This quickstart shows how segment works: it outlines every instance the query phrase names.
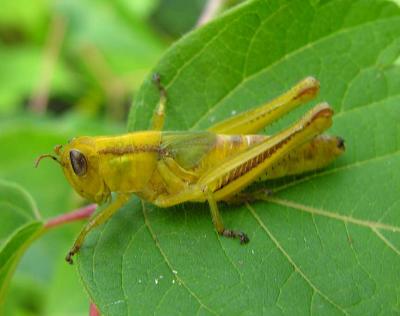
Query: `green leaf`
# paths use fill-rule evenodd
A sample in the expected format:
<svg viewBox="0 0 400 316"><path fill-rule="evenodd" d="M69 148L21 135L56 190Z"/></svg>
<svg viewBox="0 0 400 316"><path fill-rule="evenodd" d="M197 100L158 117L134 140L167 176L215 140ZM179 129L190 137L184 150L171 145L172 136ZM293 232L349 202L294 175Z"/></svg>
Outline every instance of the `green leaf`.
<svg viewBox="0 0 400 316"><path fill-rule="evenodd" d="M90 295L105 315L159 314L219 314L223 315L252 314L303 314L336 315L399 314L400 272L400 218L399 214L400 164L400 74L399 63L400 41L400 10L393 2L360 0L290 1L279 0L263 1L247 2L176 43L161 60L155 71L160 73L168 94L166 127L170 130L201 130L230 115L256 106L274 97L308 75L315 75L321 82L321 93L317 101L328 100L336 111L332 132L346 139L347 152L329 168L283 184L271 200L237 207L220 205L226 227L244 230L249 234L250 243L244 246L215 234L206 204L185 204L169 209L160 209L136 199L117 213L109 222L93 232L86 241L79 256L79 272ZM139 92L132 109L128 126L131 131L148 128L151 116L159 98L149 76ZM276 124L268 133L284 127L307 110L302 107Z"/></svg>
<svg viewBox="0 0 400 316"><path fill-rule="evenodd" d="M194 0L190 1L180 0L162 0L152 16L153 23L163 32L175 38L179 37L194 28L199 17L204 9L206 2L205 0Z"/></svg>
<svg viewBox="0 0 400 316"><path fill-rule="evenodd" d="M5 292L8 286L9 282L19 260L26 249L34 239L41 231L43 226L40 216L33 200L29 194L19 186L15 184L0 180L0 217L2 225L0 227L0 302L2 302Z"/></svg>
<svg viewBox="0 0 400 316"><path fill-rule="evenodd" d="M48 0L39 0L33 3L32 1L26 0L19 0L18 2L10 0L4 0L2 3L2 9L0 13L0 20L1 28L6 31L13 30L19 35L25 36L27 35L33 39L38 39L42 37L44 32L44 28L47 22L48 16L47 8L48 6Z"/></svg>
<svg viewBox="0 0 400 316"><path fill-rule="evenodd" d="M8 47L0 43L0 59L2 62L0 65L0 72L8 76L0 76L0 115L9 114L15 111L15 107L28 99L31 95L37 84L37 77L40 72L43 52L41 48L30 45L19 46L16 48L12 47ZM69 71L64 62L60 61L54 73L54 78L51 83L52 93L56 94L58 93L75 91L78 86L76 83L76 79L71 71ZM29 76L21 76L25 72L35 75Z"/></svg>
<svg viewBox="0 0 400 316"><path fill-rule="evenodd" d="M6 149L0 157L0 179L15 182L24 187L34 199L43 218L48 219L80 207L84 201L73 190L65 178L59 165L50 160L43 161L38 168L34 168L34 161L41 154L51 152L56 144L65 144L68 140L78 135L108 135L121 133L125 128L108 122L90 119L71 115L56 119L48 117L26 116L1 119L0 148ZM65 254L73 242L74 238L84 223L77 222L60 226L55 229L48 230L27 249L14 273L6 294L3 315L22 315L35 313L43 315L88 315L88 299L74 269L65 263ZM3 225L3 213L0 212L0 226ZM60 298L68 295L68 299L60 302Z"/></svg>
<svg viewBox="0 0 400 316"><path fill-rule="evenodd" d="M144 68L148 68L153 65L163 50L163 44L140 18L138 15L132 14L132 12L122 0L114 2L107 2L95 0L69 1L62 0L57 3L57 7L65 16L69 18L69 34L68 49L78 55L77 58L93 58L93 52L99 51L115 74L133 77L130 81L134 81L134 77L132 73L136 74Z"/></svg>

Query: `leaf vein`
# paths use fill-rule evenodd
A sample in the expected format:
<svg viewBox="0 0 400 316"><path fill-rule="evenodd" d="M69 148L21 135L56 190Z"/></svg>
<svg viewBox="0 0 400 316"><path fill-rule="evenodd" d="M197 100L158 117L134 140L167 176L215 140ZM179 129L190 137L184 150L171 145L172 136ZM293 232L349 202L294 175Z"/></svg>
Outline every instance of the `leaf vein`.
<svg viewBox="0 0 400 316"><path fill-rule="evenodd" d="M279 304L279 300L282 294L282 290L289 282L291 278L295 275L296 271L294 268L293 269L290 273L286 279L281 285L279 289L279 292L277 297L275 301L275 303L279 308L283 310L283 307Z"/></svg>
<svg viewBox="0 0 400 316"><path fill-rule="evenodd" d="M384 99L376 100L375 101L368 104L366 104L351 108L350 109L341 111L342 112L335 113L334 118L336 119L344 115L345 114L349 114L349 113L363 110L368 107L382 106L381 105L381 103L384 102L389 102L396 98L400 97L400 93L399 93L388 96Z"/></svg>
<svg viewBox="0 0 400 316"><path fill-rule="evenodd" d="M238 16L238 17L228 23L223 27L218 30L209 40L201 49L188 59L183 63L181 67L179 67L174 75L171 79L165 86L166 89L172 86L172 85L179 76L179 75L190 63L204 52L219 36L221 34L232 24L236 22L242 16ZM173 45L170 49L171 50L177 46Z"/></svg>
<svg viewBox="0 0 400 316"><path fill-rule="evenodd" d="M244 284L243 279L243 275L233 261L228 255L226 252L226 251L221 242L221 239L219 235L218 235L217 239L218 239L219 244L226 258L230 263L239 276L239 280L240 280L239 284ZM247 288L249 287L247 286L246 286Z"/></svg>
<svg viewBox="0 0 400 316"><path fill-rule="evenodd" d="M107 221L107 222L103 224L102 228L99 230L100 232L98 237L93 248L92 263L92 277L95 288L98 288L98 285L95 276L95 259L97 250L104 233L106 230L111 221ZM110 305L104 304L106 305L103 305L107 310ZM108 310L105 314L109 314Z"/></svg>
<svg viewBox="0 0 400 316"><path fill-rule="evenodd" d="M346 89L342 97L342 101L339 110L338 110L336 115L340 115L346 113L355 109L364 107L364 106L385 101L386 101L388 96L386 94L384 98L371 102L364 105L359 105L355 107L353 107L348 110L346 110L346 106L345 102L348 97L350 90L352 84L365 72L372 69L376 68L377 65L380 57L380 53L376 57L375 61L370 64L369 66L365 67L355 64L358 68L358 72L349 80L351 81L346 82ZM388 43L385 47L381 47L383 52L385 48L386 48L390 46L396 41L399 39L395 38L393 40ZM386 89L387 87L387 82L386 84ZM386 77L383 78L386 79Z"/></svg>
<svg viewBox="0 0 400 316"><path fill-rule="evenodd" d="M312 214L318 215L341 221L346 223L350 223L370 228L371 229L381 229L390 231L395 232L400 232L400 227L379 222L372 221L355 218L350 216L342 215L337 213L331 212L325 210L312 207L295 202L283 199L277 198L269 197L264 199L265 200L280 205Z"/></svg>
<svg viewBox="0 0 400 316"><path fill-rule="evenodd" d="M356 261L361 270L374 282L375 286L375 288L377 287L375 279L373 277L368 270L364 268L359 259L359 257L354 247L353 243L351 239L350 233L348 227L348 225L345 221L344 225L346 230L347 237L349 241L350 247L354 255Z"/></svg>
<svg viewBox="0 0 400 316"><path fill-rule="evenodd" d="M126 288L125 290L123 279L124 281L124 268L125 256L128 250L131 246L139 232L144 228L145 228L145 224L142 224L137 230L130 238L130 239L122 253L121 260L121 286L125 302L126 302L127 309L128 311L128 315L130 314L129 312L130 310L128 297L126 293Z"/></svg>
<svg viewBox="0 0 400 316"><path fill-rule="evenodd" d="M396 248L394 244L389 241L377 228L372 228L372 230L385 244L387 246L398 255L400 256L400 250Z"/></svg>
<svg viewBox="0 0 400 316"><path fill-rule="evenodd" d="M159 301L155 307L154 309L155 311L159 309L164 300L172 289L173 289L173 285L170 285L168 288L161 297ZM153 313L156 314L156 313L157 312Z"/></svg>
<svg viewBox="0 0 400 316"><path fill-rule="evenodd" d="M162 248L161 247L155 233L152 228L150 224L150 222L148 218L144 201L141 201L142 207L142 211L144 216L145 224L154 242L157 249L160 253L168 267L172 275L176 276L175 277L183 286L189 293L190 295L194 297L199 304L210 312L215 315L219 315L216 312L202 302L202 301L186 284L181 277L176 274L173 273L174 269L166 254Z"/></svg>
<svg viewBox="0 0 400 316"><path fill-rule="evenodd" d="M247 202L246 205L252 215L256 220L265 232L273 242L278 249L284 256L294 268L296 272L300 274L300 275L310 287L328 302L333 306L343 313L343 314L348 315L347 311L333 301L325 294L315 286L307 276L294 261L290 255L286 251L261 219L258 215L254 208L252 208Z"/></svg>

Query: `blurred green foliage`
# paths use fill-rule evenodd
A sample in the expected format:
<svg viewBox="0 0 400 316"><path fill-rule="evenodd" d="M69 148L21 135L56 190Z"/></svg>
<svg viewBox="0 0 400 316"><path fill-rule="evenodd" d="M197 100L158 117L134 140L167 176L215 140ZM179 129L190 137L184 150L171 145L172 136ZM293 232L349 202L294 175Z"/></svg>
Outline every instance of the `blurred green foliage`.
<svg viewBox="0 0 400 316"><path fill-rule="evenodd" d="M87 203L71 191L58 167L50 161L46 161L37 169L33 168L34 158L43 153L50 152L55 144L60 144L77 135L115 134L124 132L127 112L144 77L148 74L167 47L178 38L194 27L206 0L196 0L195 6L181 0L118 0L112 1L90 0L2 0L0 14L0 149L0 179L17 183L32 195L44 220L74 209ZM63 258L82 224L76 223L63 226L46 234L34 242L22 259L6 294L5 305L0 303L0 314L12 315L88 315L89 301L78 278L75 268L66 265Z"/></svg>
<svg viewBox="0 0 400 316"><path fill-rule="evenodd" d="M303 76L314 74L323 82L323 96L342 112L335 120L334 128L349 144L345 158L335 166L347 181L317 179L286 191L287 199L318 207L343 207L343 214L372 220L376 208L390 223L399 222L394 209L385 204L395 205L399 180L392 172L399 162L397 118L398 64L398 9L384 0L351 0L267 1L259 0L228 15L175 45L156 68L162 73L173 106L169 107L167 127L178 129L203 128L215 120L269 99ZM73 192L56 164L49 160L43 161L39 169L33 169L34 159L40 154L50 152L55 144L62 144L74 136L124 133L127 110L135 99L129 129L146 127L158 95L148 79L139 91L139 87L169 45L195 27L207 0L159 0L2 0L0 15L0 180L16 183L35 200L43 221L77 208L87 203ZM358 295L370 295L374 286L379 290L370 297L382 300L380 305L398 313L398 300L387 293L398 293L394 246L398 235L361 235L365 232L345 225L333 227L331 222L292 214L287 206L268 204L269 213L260 213L259 220L269 224L277 238L268 238L265 229L253 229L256 238L246 264L236 244L225 243L199 265L197 251L208 255L212 248L199 238L196 229L215 238L209 218L197 211L198 220L186 223L186 212L168 213L149 208L150 221L157 235L166 228L157 245L171 243L166 252L179 269L179 277L193 282L193 289L200 289L208 302L220 311L265 307L266 292L274 309L285 307L288 314L299 313L300 308L311 306L311 313L327 306L309 285L291 271L308 271L317 285L328 286L328 292L361 314L373 309L357 303ZM91 285L94 279L79 281L76 269L65 264L64 256L82 224L74 223L51 230L34 242L23 257L7 291L5 305L0 297L0 315L88 315L89 299L81 284ZM3 246L14 237L11 223L13 204L3 194L1 211L0 249L0 277L9 266ZM309 228L322 224L327 247L307 246ZM239 282L234 293L232 284L244 266L248 279L265 287L239 288L246 283ZM226 214L227 222L251 223L248 210ZM192 224L191 232L198 247L182 234L167 235L173 225L176 232ZM121 215L142 216L132 207L114 217L111 222L127 223ZM190 278L194 266L201 271L209 271L216 277L197 280L197 274ZM369 279L363 284L360 277L380 269L375 285ZM141 283L133 284L130 277L126 279L140 304L144 302L134 287ZM191 308L192 300L185 300L165 287L165 291ZM290 260L284 260L289 254L300 261L299 267L294 270ZM108 270L104 271L99 280L108 287ZM243 0L225 0L224 8L236 5ZM153 245L153 254L159 254L148 231L147 245ZM150 305L156 302L147 290L143 292ZM137 268L149 269L146 261L140 265L128 260ZM207 289L216 284L220 286L222 294ZM149 278L149 284L156 289L159 279ZM287 251L283 253L273 240L282 242ZM260 14L264 14L262 28L256 27ZM174 271L164 263L163 268L173 277ZM95 262L88 256L82 268ZM251 300L236 300L247 292ZM363 300L377 309L376 300ZM128 236L131 226L117 237ZM215 266L218 258L229 262ZM381 180L370 183L371 174ZM181 257L185 244L189 255ZM195 111L187 114L188 103ZM288 123L284 119L273 128ZM251 212L258 214L259 203ZM387 208L393 212L393 219L386 212ZM379 238L390 247L382 247ZM20 238L27 245L32 240ZM109 292L103 303L107 307ZM253 304L256 297L262 304ZM277 280L286 274L288 279ZM138 251L129 255L143 255Z"/></svg>
<svg viewBox="0 0 400 316"><path fill-rule="evenodd" d="M28 107L45 107L57 113L72 109L92 115L104 114L114 119L123 120L134 94L142 80L169 44L193 27L205 1L196 0L194 6L189 2L178 0L156 1L158 0L136 1L120 0L109 2L94 0L64 0L52 1L42 0L34 1L20 0L16 1L4 0L0 14L0 112L2 116L14 114ZM40 94L45 94L45 101L39 102Z"/></svg>

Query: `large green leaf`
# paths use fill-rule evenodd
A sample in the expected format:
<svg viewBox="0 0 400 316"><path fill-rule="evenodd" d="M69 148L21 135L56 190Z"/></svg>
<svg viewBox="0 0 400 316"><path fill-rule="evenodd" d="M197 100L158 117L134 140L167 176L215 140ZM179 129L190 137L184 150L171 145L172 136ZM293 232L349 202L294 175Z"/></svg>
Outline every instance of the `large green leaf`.
<svg viewBox="0 0 400 316"><path fill-rule="evenodd" d="M33 239L41 232L43 225L36 207L30 195L18 185L0 180L0 215L2 224L0 227L0 303L3 303L3 298L11 277L20 258Z"/></svg>
<svg viewBox="0 0 400 316"><path fill-rule="evenodd" d="M51 152L55 144L65 144L68 140L78 135L102 135L121 133L125 128L106 122L74 116L67 116L56 120L29 116L24 116L1 120L0 148L5 149L0 156L0 179L15 182L24 187L34 199L43 218L48 219L77 208L86 202L78 196L68 184L58 164L50 160L44 160L38 168L34 168L34 161L41 154ZM56 315L88 315L88 299L74 270L69 266L65 264L64 258L66 253L83 223L68 224L49 230L25 250L25 254L20 259L7 291L5 298L4 311L0 315L23 315L27 314ZM18 213L8 212L0 206L0 233L5 227L5 223L15 224L16 228L26 223L17 218ZM21 249L15 248L10 252L15 255ZM31 207L25 207L21 205L20 209L30 211ZM67 295L68 299L60 302L60 298ZM0 203L4 196L0 195Z"/></svg>
<svg viewBox="0 0 400 316"><path fill-rule="evenodd" d="M79 272L91 297L106 315L240 314L395 314L400 312L400 216L399 212L400 166L400 72L399 68L400 36L400 10L390 1L344 0L306 1L260 0L247 2L205 27L190 34L173 46L156 67L168 91L167 128L185 130L206 128L213 122L257 105L277 95L307 75L315 75L321 82L321 99L329 100L336 112L332 133L345 137L347 148L346 154L325 171L310 174L291 183L286 182L270 200L237 207L221 207L226 227L243 229L251 239L249 245L241 246L235 241L219 237L213 228L206 204L187 204L169 209L160 209L136 199L117 213L109 222L93 232L86 241L78 258ZM130 130L147 129L159 96L149 77L142 87L132 109L128 126ZM285 125L306 110L302 108L280 121L269 133Z"/></svg>

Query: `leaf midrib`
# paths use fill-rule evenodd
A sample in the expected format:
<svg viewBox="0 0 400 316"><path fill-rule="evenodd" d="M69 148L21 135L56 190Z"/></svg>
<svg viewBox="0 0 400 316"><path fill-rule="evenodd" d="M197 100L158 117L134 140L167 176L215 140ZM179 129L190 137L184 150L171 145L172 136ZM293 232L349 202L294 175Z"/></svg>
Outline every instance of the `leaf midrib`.
<svg viewBox="0 0 400 316"><path fill-rule="evenodd" d="M285 199L277 198L273 197L269 197L264 200L283 206L300 211L333 219L346 223L350 223L355 224L359 226L370 228L371 230L376 229L380 229L389 231L394 232L400 232L400 227L379 222L359 219L351 216L344 215L333 212L328 211L321 208L317 208Z"/></svg>

